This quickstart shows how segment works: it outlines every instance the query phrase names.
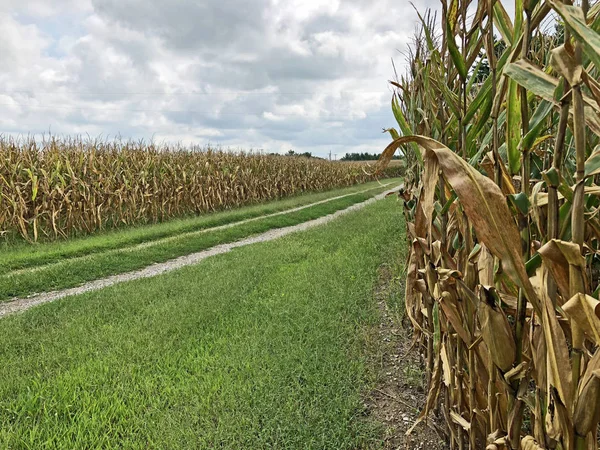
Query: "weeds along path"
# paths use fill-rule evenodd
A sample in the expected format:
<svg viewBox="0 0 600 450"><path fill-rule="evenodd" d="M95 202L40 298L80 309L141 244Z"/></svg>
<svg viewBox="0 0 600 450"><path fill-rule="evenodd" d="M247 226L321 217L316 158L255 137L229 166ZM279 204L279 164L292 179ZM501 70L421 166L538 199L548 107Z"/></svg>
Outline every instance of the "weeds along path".
<svg viewBox="0 0 600 450"><path fill-rule="evenodd" d="M0 304L0 318L13 313L24 311L34 306L50 302L69 296L97 290L123 282L144 278L152 277L190 265L195 264L211 256L225 253L234 248L246 246L251 244L273 240L289 234L309 229L329 222L340 216L360 209L384 197L399 187L395 187L362 202L354 204L346 208L322 217L291 226L273 229L266 232L233 242L218 245L202 251L183 256L161 263L151 265L142 269L107 277L86 283L77 287L38 294L30 297L19 298ZM221 226L216 228L226 228L267 217L289 213L293 210L287 210L282 212ZM318 204L333 200L329 199L310 205L306 205L292 209L297 211ZM205 233L209 229L200 231ZM139 245L149 245L149 243Z"/></svg>

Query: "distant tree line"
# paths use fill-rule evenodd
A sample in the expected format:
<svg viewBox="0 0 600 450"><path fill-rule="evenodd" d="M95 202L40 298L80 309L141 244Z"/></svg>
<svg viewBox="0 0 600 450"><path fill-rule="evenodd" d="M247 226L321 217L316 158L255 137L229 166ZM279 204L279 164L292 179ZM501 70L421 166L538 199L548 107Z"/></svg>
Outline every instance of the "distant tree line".
<svg viewBox="0 0 600 450"><path fill-rule="evenodd" d="M289 156L297 156L309 158L314 158L314 157L311 152L306 152L300 153L290 149L287 153L286 155Z"/></svg>
<svg viewBox="0 0 600 450"><path fill-rule="evenodd" d="M290 149L287 153L283 154L285 156L292 156L310 158L320 159L324 159L324 158L313 156L311 152L306 152L300 153ZM269 153L269 155L276 156L281 156L281 154L279 153L275 153L271 152L273 153Z"/></svg>
<svg viewBox="0 0 600 450"><path fill-rule="evenodd" d="M370 153L365 152L361 153L348 153L340 159L343 161L371 161L379 159L380 153ZM392 159L400 159L400 156L396 155Z"/></svg>
<svg viewBox="0 0 600 450"><path fill-rule="evenodd" d="M347 153L339 160L344 161L374 161L379 159L380 153L372 153L365 152L361 153ZM290 156L310 158L321 159L328 159L316 156L315 156L310 152L297 152L291 149L283 156ZM401 157L397 155L394 155L393 159L401 159ZM275 153L270 153L270 155L279 155L281 154ZM331 154L330 157L331 160Z"/></svg>

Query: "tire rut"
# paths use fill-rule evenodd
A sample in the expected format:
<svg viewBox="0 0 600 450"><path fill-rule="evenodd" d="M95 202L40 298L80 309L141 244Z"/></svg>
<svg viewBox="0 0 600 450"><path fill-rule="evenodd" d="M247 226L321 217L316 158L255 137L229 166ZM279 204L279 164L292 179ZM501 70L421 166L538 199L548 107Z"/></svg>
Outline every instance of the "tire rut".
<svg viewBox="0 0 600 450"><path fill-rule="evenodd" d="M16 298L7 302L0 304L0 318L15 313L25 311L35 306L54 301L67 297L97 290L120 283L139 279L152 277L187 266L195 264L209 257L228 252L235 248L268 241L274 240L292 233L303 231L329 222L345 214L361 209L370 204L381 199L399 188L395 187L364 201L322 217L288 227L273 229L263 233L226 244L221 244L205 250L176 258L162 263L153 264L142 269L111 276L86 283L78 287L36 294L28 297Z"/></svg>

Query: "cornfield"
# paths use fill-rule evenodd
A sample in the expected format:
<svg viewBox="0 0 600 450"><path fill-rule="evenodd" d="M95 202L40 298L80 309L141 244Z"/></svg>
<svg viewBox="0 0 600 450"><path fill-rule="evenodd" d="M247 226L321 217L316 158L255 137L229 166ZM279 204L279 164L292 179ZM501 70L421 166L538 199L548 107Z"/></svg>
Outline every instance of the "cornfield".
<svg viewBox="0 0 600 450"><path fill-rule="evenodd" d="M0 137L0 232L7 236L19 236L29 241L62 238L125 225L153 223L177 217L201 213L284 197L307 191L316 191L351 185L375 179L360 166L308 158L242 153L128 142L49 138L40 143L33 139L18 140ZM385 173L390 176L397 176L400 169L396 167Z"/></svg>
<svg viewBox="0 0 600 450"><path fill-rule="evenodd" d="M407 73L390 82L394 89L392 108L400 130L389 128L393 140L380 157L382 168L399 149L409 162L405 184L401 192L411 245L406 280L406 313L414 329L415 344L422 345L428 383L427 401L417 423L435 412L445 419L450 449L597 449L600 414L600 315L599 288L600 248L600 85L597 80L600 68L600 4L590 6L587 0L576 6L556 0L515 0L516 17L510 17L501 1L442 0L441 21L431 10L419 15L420 24L409 52Z"/></svg>

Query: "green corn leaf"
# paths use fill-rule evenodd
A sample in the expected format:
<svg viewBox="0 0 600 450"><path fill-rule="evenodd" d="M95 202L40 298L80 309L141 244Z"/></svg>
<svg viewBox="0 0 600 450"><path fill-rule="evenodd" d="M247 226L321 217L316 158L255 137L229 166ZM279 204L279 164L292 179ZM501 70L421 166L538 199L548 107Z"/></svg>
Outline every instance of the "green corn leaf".
<svg viewBox="0 0 600 450"><path fill-rule="evenodd" d="M488 147L491 145L493 137L493 128L491 128L486 134L481 142L478 152L470 159L470 164L474 166L480 161L487 148L488 151L490 150ZM498 127L500 128L505 125L506 119L506 110L503 110L498 117Z"/></svg>
<svg viewBox="0 0 600 450"><path fill-rule="evenodd" d="M530 120L530 130L523 138L521 144L521 148L526 149L531 149L534 143L540 135L544 127L545 122L549 114L551 114L554 105L550 102L546 100L542 100L536 109Z"/></svg>
<svg viewBox="0 0 600 450"><path fill-rule="evenodd" d="M392 138L394 140L399 138L400 136L396 129L394 128L388 128L390 129L385 129L384 132L388 132Z"/></svg>
<svg viewBox="0 0 600 450"><path fill-rule="evenodd" d="M515 207L523 216L527 216L529 210L530 204L529 200L526 194L522 192L508 196L511 202Z"/></svg>
<svg viewBox="0 0 600 450"><path fill-rule="evenodd" d="M403 136L407 136L414 135L408 124L403 114L396 95L394 95L392 99L392 110L395 118L398 123L401 132ZM421 152L417 145L414 143L410 144L418 160L422 164L423 162Z"/></svg>
<svg viewBox="0 0 600 450"><path fill-rule="evenodd" d="M512 42L516 42L520 38L523 21L523 0L515 0L515 18L514 25L513 38Z"/></svg>
<svg viewBox="0 0 600 450"><path fill-rule="evenodd" d="M505 9L500 2L494 2L494 23L498 29L504 41L510 46L512 43L513 35L514 31L512 23L508 14Z"/></svg>
<svg viewBox="0 0 600 450"><path fill-rule="evenodd" d="M447 84L442 80L436 79L434 82L432 79L432 83L436 85L440 90L444 96L444 100L451 111L456 117L460 117L460 113L458 109L458 96L454 92L450 90Z"/></svg>
<svg viewBox="0 0 600 450"><path fill-rule="evenodd" d="M554 93L558 85L558 80L548 75L537 67L525 60L521 60L508 64L504 69L503 73L517 83L541 98L555 104Z"/></svg>
<svg viewBox="0 0 600 450"><path fill-rule="evenodd" d="M519 149L519 145L521 134L521 119L518 84L512 79L508 82L507 105L507 116L506 137L507 151L508 167L511 175L517 174L521 166L521 153Z"/></svg>
<svg viewBox="0 0 600 450"><path fill-rule="evenodd" d="M585 163L585 177L596 175L600 173L600 144L594 150L590 156Z"/></svg>
<svg viewBox="0 0 600 450"><path fill-rule="evenodd" d="M452 60L463 82L467 79L467 70L465 62L457 46L455 39L455 32L458 19L459 0L452 0L450 5L445 23L446 23L446 33L448 49Z"/></svg>
<svg viewBox="0 0 600 450"><path fill-rule="evenodd" d="M548 186L558 187L560 184L560 176L558 171L553 167L542 173L542 178L543 176L544 180Z"/></svg>
<svg viewBox="0 0 600 450"><path fill-rule="evenodd" d="M469 122L475 115L478 111L481 106L486 102L490 96L491 88L491 83L492 77L488 76L484 82L481 86L477 94L473 100L469 105L466 112L464 119L465 122ZM475 70L475 72L473 76L477 75Z"/></svg>
<svg viewBox="0 0 600 450"><path fill-rule="evenodd" d="M525 265L526 267L527 274L530 276L534 276L537 269L537 268L541 267L542 261L541 254L537 253L527 261Z"/></svg>
<svg viewBox="0 0 600 450"><path fill-rule="evenodd" d="M484 103L481 109L477 120L473 126L468 130L467 136L467 140L469 147L469 151L468 153L471 157L477 142L477 137L481 131L485 126L490 118L492 107L493 102L493 98L488 95L485 99Z"/></svg>
<svg viewBox="0 0 600 450"><path fill-rule="evenodd" d="M555 0L550 0L550 3L554 10L561 16L572 33L583 45L585 53L590 59L595 64L596 68L600 68L600 35L591 28L587 26L584 14L581 8L564 4Z"/></svg>
<svg viewBox="0 0 600 450"><path fill-rule="evenodd" d="M449 37L448 41L448 49L453 62L460 76L461 80L465 81L467 77L467 69L463 58L456 44L454 37Z"/></svg>

